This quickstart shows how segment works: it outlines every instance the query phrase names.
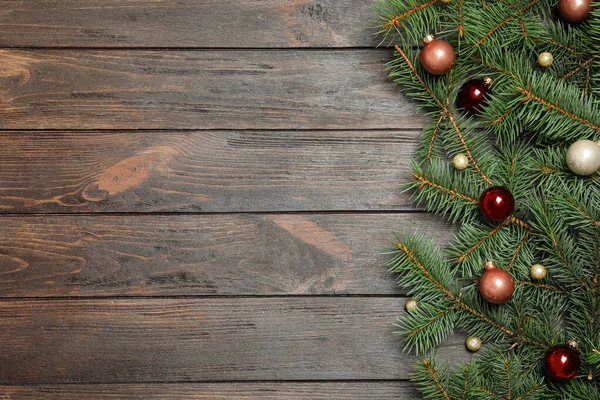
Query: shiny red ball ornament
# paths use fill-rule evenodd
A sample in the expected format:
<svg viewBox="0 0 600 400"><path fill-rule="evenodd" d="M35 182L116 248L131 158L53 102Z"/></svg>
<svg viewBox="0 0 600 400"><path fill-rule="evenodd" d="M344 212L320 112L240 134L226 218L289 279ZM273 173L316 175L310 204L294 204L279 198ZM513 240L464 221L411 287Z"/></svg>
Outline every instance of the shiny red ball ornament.
<svg viewBox="0 0 600 400"><path fill-rule="evenodd" d="M464 110L470 113L475 114L479 112L480 107L487 105L487 94L492 80L488 77L481 79L473 79L466 82L461 88L458 94L458 103Z"/></svg>
<svg viewBox="0 0 600 400"><path fill-rule="evenodd" d="M586 20L589 16L592 10L592 0L560 0L559 5L559 9L560 13L564 19L572 23L578 23Z"/></svg>
<svg viewBox="0 0 600 400"><path fill-rule="evenodd" d="M435 39L433 35L429 35L424 39L425 45L420 54L420 61L425 70L434 75L441 75L449 71L453 65L456 59L454 50L451 44L443 40Z"/></svg>
<svg viewBox="0 0 600 400"><path fill-rule="evenodd" d="M575 344L569 344L551 347L545 354L544 361L545 372L548 377L557 380L568 380L574 377L578 372L580 365L580 357Z"/></svg>
<svg viewBox="0 0 600 400"><path fill-rule="evenodd" d="M487 262L485 268L486 270L480 279L479 284L479 289L481 296L488 302L494 304L500 304L505 302L511 298L514 291L514 282L510 274L506 271L497 267L493 262Z"/></svg>
<svg viewBox="0 0 600 400"><path fill-rule="evenodd" d="M495 221L502 221L510 216L514 208L514 199L512 193L504 187L494 186L485 190L480 197L479 204L480 209L483 215L489 219Z"/></svg>

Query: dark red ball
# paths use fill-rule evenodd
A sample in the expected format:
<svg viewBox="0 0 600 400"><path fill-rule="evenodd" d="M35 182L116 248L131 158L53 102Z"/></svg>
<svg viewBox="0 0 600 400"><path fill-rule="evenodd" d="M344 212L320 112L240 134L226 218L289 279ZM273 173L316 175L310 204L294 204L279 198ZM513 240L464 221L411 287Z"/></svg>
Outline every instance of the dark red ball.
<svg viewBox="0 0 600 400"><path fill-rule="evenodd" d="M560 345L549 348L547 351L544 358L544 362L545 372L548 377L558 380L567 380L573 378L577 373L580 366L580 357L578 351L574 348L568 345Z"/></svg>
<svg viewBox="0 0 600 400"><path fill-rule="evenodd" d="M509 190L503 187L495 186L487 189L483 192L479 200L479 206L483 215L491 220L498 221L504 220L510 216L514 208L514 200L513 196Z"/></svg>
<svg viewBox="0 0 600 400"><path fill-rule="evenodd" d="M489 88L489 80L485 79L473 79L466 82L461 88L458 94L458 104L467 112L474 114L479 112L481 107L487 105L487 95Z"/></svg>

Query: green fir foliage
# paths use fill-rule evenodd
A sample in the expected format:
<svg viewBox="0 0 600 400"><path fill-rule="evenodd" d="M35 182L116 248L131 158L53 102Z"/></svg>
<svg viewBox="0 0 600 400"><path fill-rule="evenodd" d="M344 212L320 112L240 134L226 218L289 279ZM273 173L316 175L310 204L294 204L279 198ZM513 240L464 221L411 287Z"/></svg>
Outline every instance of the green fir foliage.
<svg viewBox="0 0 600 400"><path fill-rule="evenodd" d="M600 3L596 4L590 18L579 24L569 24L559 16L557 0L421 0L377 0L372 4L382 45L395 48L394 56L387 66L389 77L428 117L412 166L412 180L402 187L412 193L416 204L459 225L453 241L447 248L437 248L431 240L418 233L406 233L396 240L387 266L397 277L397 283L419 302L418 310L400 316L396 325L404 340L404 350L418 355L419 361L412 378L424 399L440 400L471 399L600 399L600 173L580 177L570 171L565 160L568 147L578 139L600 140ZM573 339L578 343L582 365L575 379L559 383L545 376L542 360L547 349ZM516 288L511 299L502 305L488 304L479 293L478 283L485 262L491 260L511 274ZM451 71L438 77L425 72L419 60L422 39L430 33L451 43L458 57ZM504 186L512 192L516 204L513 214L504 221L492 222L482 216L477 202L481 193L490 186ZM436 354L436 348L457 331L481 337L484 345L468 364L453 363ZM456 98L462 84L469 79L492 77L488 102L477 115L469 115L459 108ZM466 154L470 164L464 172L454 169L451 160L456 154ZM539 281L530 277L530 267L538 262L547 268L547 276ZM554 56L553 65L544 69L537 64L537 56L546 50Z"/></svg>

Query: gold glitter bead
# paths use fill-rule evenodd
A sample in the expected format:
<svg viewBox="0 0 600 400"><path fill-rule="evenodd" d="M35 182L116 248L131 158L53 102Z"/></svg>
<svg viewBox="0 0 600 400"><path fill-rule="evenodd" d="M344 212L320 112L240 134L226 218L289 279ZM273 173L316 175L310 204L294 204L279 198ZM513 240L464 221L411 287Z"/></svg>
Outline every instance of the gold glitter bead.
<svg viewBox="0 0 600 400"><path fill-rule="evenodd" d="M537 60L538 64L542 67L548 67L552 65L553 61L553 57L551 53L547 52L542 52L542 53L538 55L538 59Z"/></svg>
<svg viewBox="0 0 600 400"><path fill-rule="evenodd" d="M410 313L416 311L418 308L418 301L412 298L410 299L408 299L405 305L405 307L406 311Z"/></svg>
<svg viewBox="0 0 600 400"><path fill-rule="evenodd" d="M530 271L530 275L535 279L542 279L547 275L547 271L546 269L543 265L539 264L535 264L531 267Z"/></svg>
<svg viewBox="0 0 600 400"><path fill-rule="evenodd" d="M466 346L471 352L475 352L479 350L482 346L482 342L481 338L474 336L469 336L466 340Z"/></svg>
<svg viewBox="0 0 600 400"><path fill-rule="evenodd" d="M469 164L469 160L467 156L463 154L457 154L453 159L452 161L454 168L461 171L467 168Z"/></svg>

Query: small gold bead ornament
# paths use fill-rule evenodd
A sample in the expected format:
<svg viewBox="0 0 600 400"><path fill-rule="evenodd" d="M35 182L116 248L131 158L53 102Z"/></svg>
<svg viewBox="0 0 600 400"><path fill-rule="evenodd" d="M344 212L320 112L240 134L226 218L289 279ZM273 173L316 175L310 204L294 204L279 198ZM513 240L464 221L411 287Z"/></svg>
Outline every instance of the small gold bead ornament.
<svg viewBox="0 0 600 400"><path fill-rule="evenodd" d="M469 336L466 340L466 346L468 350L472 352L476 352L480 349L482 345L482 339L476 336Z"/></svg>
<svg viewBox="0 0 600 400"><path fill-rule="evenodd" d="M453 159L452 161L454 168L460 171L464 170L468 167L469 163L469 160L467 156L463 154L457 154Z"/></svg>
<svg viewBox="0 0 600 400"><path fill-rule="evenodd" d="M537 62L539 66L546 68L551 66L553 62L553 57L551 53L547 52L543 52L538 55Z"/></svg>
<svg viewBox="0 0 600 400"><path fill-rule="evenodd" d="M541 279L545 278L547 274L547 270L543 265L538 263L533 265L530 270L530 274L533 279L541 280Z"/></svg>
<svg viewBox="0 0 600 400"><path fill-rule="evenodd" d="M418 303L416 299L410 298L412 299L408 299L405 305L405 307L406 311L410 313L415 312L418 308L419 307Z"/></svg>

